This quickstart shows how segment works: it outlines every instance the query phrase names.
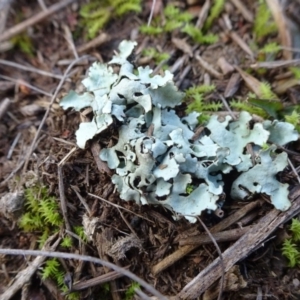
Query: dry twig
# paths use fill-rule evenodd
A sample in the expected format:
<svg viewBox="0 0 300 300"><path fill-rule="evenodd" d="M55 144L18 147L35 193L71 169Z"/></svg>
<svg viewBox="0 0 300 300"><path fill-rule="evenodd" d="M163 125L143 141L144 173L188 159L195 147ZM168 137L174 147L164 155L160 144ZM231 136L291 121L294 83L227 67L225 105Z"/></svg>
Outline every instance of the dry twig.
<svg viewBox="0 0 300 300"><path fill-rule="evenodd" d="M159 274L160 272L169 267L192 251L198 248L198 245L185 245L187 246L180 247L174 252L173 253L166 257L152 268L152 273L155 275ZM256 201L248 204L242 207L242 208L226 218L216 225L210 229L210 233L215 233L223 230L227 228L231 225L233 224L243 217L250 211L259 205L260 205L260 201Z"/></svg>
<svg viewBox="0 0 300 300"><path fill-rule="evenodd" d="M261 245L262 242L282 224L286 222L294 216L300 213L300 190L299 186L293 190L292 195L293 200L291 208L285 212L281 212L276 209L271 210L268 214L261 218L259 222L255 225L235 243L222 254L226 272L236 263L244 258ZM220 260L220 258L217 258L207 267L203 270L190 282L183 288L181 292L177 295L179 299L193 299L197 298L205 291L220 277L222 270Z"/></svg>
<svg viewBox="0 0 300 300"><path fill-rule="evenodd" d="M78 0L67 0L63 1L60 1L57 3L51 6L46 10L45 10L22 22L7 30L1 35L0 36L0 42L7 40L20 33L27 29L29 27L41 21L46 18L70 4L77 1Z"/></svg>
<svg viewBox="0 0 300 300"><path fill-rule="evenodd" d="M1 296L1 300L8 300L20 289L27 283L29 282L31 278L38 268L39 268L46 258L46 256L40 255L35 255L37 256L32 263L30 263L28 267L18 273L13 284L9 287L7 289ZM57 237L57 233L48 238L43 247L41 252L46 251L54 251L58 245L60 241L60 239L58 239L51 247L50 245L53 240Z"/></svg>
<svg viewBox="0 0 300 300"><path fill-rule="evenodd" d="M99 264L112 269L130 278L134 281L138 283L143 287L150 293L157 297L161 300L167 300L167 298L165 297L149 284L142 279L131 272L114 264L104 260L89 256L70 253L59 252L49 251L29 250L15 249L8 249L2 248L0 250L0 254L13 255L19 255L26 256L24 255L38 256L58 258L69 259L73 259L87 261L97 264ZM1 298L1 300L7 300L2 298Z"/></svg>

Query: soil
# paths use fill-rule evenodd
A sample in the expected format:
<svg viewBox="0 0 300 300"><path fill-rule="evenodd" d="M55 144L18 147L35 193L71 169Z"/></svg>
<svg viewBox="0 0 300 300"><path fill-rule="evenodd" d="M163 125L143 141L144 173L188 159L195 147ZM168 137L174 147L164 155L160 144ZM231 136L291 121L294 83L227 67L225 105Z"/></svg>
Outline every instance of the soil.
<svg viewBox="0 0 300 300"><path fill-rule="evenodd" d="M181 90L210 81L217 89L207 97L206 101L218 101L228 90L231 77L238 72L234 65L245 71L260 60L285 61L297 57L299 51L289 52L290 59L281 51L273 57L264 56L254 47L253 22L249 22L233 3L241 2L254 17L257 10L258 1L227 1L222 13L214 22L210 31L219 36L218 42L212 45L198 45L178 31L152 37L138 32L139 26L148 22L152 1L142 1L142 12L112 18L98 35L106 34L104 41L81 51L82 47L88 44L86 30L81 24L80 9L88 1L75 1L26 29L22 34L30 38L33 48L32 53L26 54L18 44L0 52L0 105L8 100L9 105L0 116L0 196L10 195L10 201L16 201L9 193L22 191L29 182L32 173L61 204L61 188L59 184L59 168L62 167L62 180L67 209L66 216L71 229L82 224L86 215L89 222L96 221L97 225L91 236L91 241L84 243L73 237L73 246L69 249L58 246L56 251L88 255L106 260L129 270L153 286L162 294L172 299L195 277L220 255L212 242L199 246L158 274L154 274L153 268L166 257L180 248L179 240L205 232L200 223L191 224L185 218L175 221L169 211L161 207L143 206L121 200L111 181L112 172L98 159L100 148L116 143L118 136L118 124L93 139L84 150L77 148L75 133L81 121L89 117L88 113L62 110L58 102L70 89L83 90L80 84L93 60L108 62L123 39L135 39L138 43L135 60L136 65L149 64L155 68L154 60L142 56L142 50L147 47L154 47L159 51L172 54L166 65L174 74L175 82ZM233 276L234 284L226 283L222 291L222 299L300 299L300 267L290 268L281 251L283 240L290 236L289 222L279 227L262 243L236 264L227 274ZM2 210L0 221L0 249L38 249L39 232L26 232L19 227L19 215L9 214ZM41 266L14 295L11 299L64 299L65 297L51 278L46 282L41 279ZM254 77L261 82L268 81L273 88L284 83L279 78L290 78L289 68L281 67L261 71L252 69L250 83L239 78L235 83L237 87L225 101L230 105L231 99L246 100ZM87 287L79 293L79 299L125 299L125 295L132 282L128 277L121 277L106 283ZM0 35L22 21L33 17L42 10L40 2L49 7L60 1L27 1L21 0L10 3L5 28ZM16 276L35 258L21 256L1 255L0 293L8 291ZM72 274L74 284L108 273L110 270L99 265L75 260L64 260L64 269ZM257 196L261 204L241 220L227 228L232 229L255 224L272 209L267 196ZM172 1L156 0L154 18L161 14L162 8L171 2L183 11L189 11L195 15L194 23L205 6L202 0ZM241 208L246 203L234 202L227 194L222 218L212 212L201 215L202 220L209 229ZM59 81L74 58L74 47L79 56L89 54L87 58L73 67L70 75L64 82L44 122L43 119ZM289 25L284 34L293 29L293 44L289 46L297 48L297 39L300 35L300 28L291 15L291 11L300 5L296 0L293 9L286 0L282 7ZM294 85L277 94L284 105L299 105L300 86ZM291 190L299 185L298 178L289 166L280 175L280 181L289 184ZM299 140L288 147L291 164L299 171ZM259 48L272 41L286 47L281 34L276 33L268 35L258 42ZM218 282L221 274L205 293L201 299L217 299L219 290ZM222 253L236 241L217 242ZM237 34L251 52L243 49L230 34ZM197 52L211 66L205 70L196 58ZM229 71L222 71L218 62L221 56L226 60ZM52 74L52 76L29 71L28 66ZM26 67L23 71L4 62L13 62ZM68 234L64 225L58 235L63 237ZM228 18L233 27L230 32L224 23ZM185 112L186 103L178 111L182 116ZM224 105L219 116L229 113ZM217 70L222 76L215 76L211 70ZM143 296L134 295L135 299L143 299ZM68 41L68 33L73 37Z"/></svg>

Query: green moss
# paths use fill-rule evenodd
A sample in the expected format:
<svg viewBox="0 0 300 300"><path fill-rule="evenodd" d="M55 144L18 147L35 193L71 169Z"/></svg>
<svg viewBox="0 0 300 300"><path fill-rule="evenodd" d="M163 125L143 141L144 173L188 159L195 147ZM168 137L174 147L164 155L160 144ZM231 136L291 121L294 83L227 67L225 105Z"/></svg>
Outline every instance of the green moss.
<svg viewBox="0 0 300 300"><path fill-rule="evenodd" d="M295 127L298 131L299 133L300 131L300 112L299 114L295 108L290 114L285 114L284 117L285 121L290 123L295 126Z"/></svg>
<svg viewBox="0 0 300 300"><path fill-rule="evenodd" d="M209 29L211 26L214 20L219 16L223 9L224 8L225 0L214 0L213 3L212 8L211 6L210 12L206 21L204 25L205 30Z"/></svg>
<svg viewBox="0 0 300 300"><path fill-rule="evenodd" d="M130 12L141 12L141 0L92 0L91 2L83 5L80 10L79 14L81 18L80 20L80 24L82 28L87 31L87 38L92 39L96 37L100 30L104 28L105 26L111 19L120 17Z"/></svg>
<svg viewBox="0 0 300 300"><path fill-rule="evenodd" d="M239 111L246 111L250 113L250 114L254 114L262 117L263 118L267 118L268 116L268 114L261 108L253 105L247 102L248 101L238 100L232 99L230 102L230 107L235 109Z"/></svg>
<svg viewBox="0 0 300 300"><path fill-rule="evenodd" d="M134 282L133 282L126 291L125 294L125 300L130 300L134 299L135 294L135 290L138 289L140 289L140 285L138 283Z"/></svg>
<svg viewBox="0 0 300 300"><path fill-rule="evenodd" d="M300 264L300 221L297 219L293 219L290 228L289 228L291 232L291 238L285 240L282 247L282 253L288 260L288 266L291 267L299 266Z"/></svg>
<svg viewBox="0 0 300 300"><path fill-rule="evenodd" d="M17 35L10 40L13 45L18 48L24 53L29 55L30 56L34 56L34 47L33 43L31 39L28 35L23 33L24 34L21 34Z"/></svg>
<svg viewBox="0 0 300 300"><path fill-rule="evenodd" d="M65 284L65 275L66 275L61 265L57 259L55 258L51 258L53 259L48 259L45 263L44 267L42 269L42 279L44 280L50 278L55 281L57 285L60 289L63 292L67 292L68 288ZM75 292L71 293L66 296L66 299L72 300L76 300L80 299L79 293Z"/></svg>
<svg viewBox="0 0 300 300"><path fill-rule="evenodd" d="M300 80L300 68L298 67L290 67L289 70L291 71L295 78L296 79Z"/></svg>
<svg viewBox="0 0 300 300"><path fill-rule="evenodd" d="M198 28L193 25L189 23L185 25L185 27L180 31L187 34L188 36L192 38L195 43L202 44L212 44L218 41L218 36L217 36L213 34L203 34Z"/></svg>
<svg viewBox="0 0 300 300"><path fill-rule="evenodd" d="M260 0L258 4L258 5L254 21L253 30L256 40L262 39L263 38L270 34L278 32L277 31L277 27L273 19L270 11L265 1L266 0Z"/></svg>
<svg viewBox="0 0 300 300"><path fill-rule="evenodd" d="M73 229L76 234L85 242L87 242L87 237L84 231L84 230L83 226L74 226Z"/></svg>
<svg viewBox="0 0 300 300"><path fill-rule="evenodd" d="M60 245L65 248L71 248L73 244L72 238L69 236L65 236L67 237L64 237Z"/></svg>
<svg viewBox="0 0 300 300"><path fill-rule="evenodd" d="M148 57L152 60L153 60L156 65L158 65L163 62L168 60L170 57L170 55L168 53L162 52L157 51L155 48L151 47L147 48L145 48L142 52L142 56L147 57Z"/></svg>
<svg viewBox="0 0 300 300"><path fill-rule="evenodd" d="M25 211L20 219L19 223L19 227L26 231L33 231L42 232L39 238L40 246L43 246L44 242L50 234L58 231L63 224L63 220L61 216L58 202L56 198L50 195L46 187L38 185L25 189Z"/></svg>
<svg viewBox="0 0 300 300"><path fill-rule="evenodd" d="M267 54L276 54L282 50L281 46L274 42L270 42L272 43L267 43L264 47L259 50L259 52Z"/></svg>
<svg viewBox="0 0 300 300"><path fill-rule="evenodd" d="M206 113L208 112L217 111L221 109L223 105L221 102L208 102L204 101L204 96L214 91L216 86L212 85L201 85L199 86L195 86L190 88L185 91L186 93L185 99L184 99L187 104L187 106L186 113L197 112L201 113L198 119L199 123L203 123L207 121L211 115Z"/></svg>

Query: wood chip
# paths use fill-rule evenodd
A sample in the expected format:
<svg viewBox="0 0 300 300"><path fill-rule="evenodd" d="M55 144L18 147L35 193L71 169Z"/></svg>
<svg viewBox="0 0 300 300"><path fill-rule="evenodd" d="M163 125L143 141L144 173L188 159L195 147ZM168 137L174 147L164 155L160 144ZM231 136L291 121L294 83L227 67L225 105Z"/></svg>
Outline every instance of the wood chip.
<svg viewBox="0 0 300 300"><path fill-rule="evenodd" d="M227 85L224 93L224 97L227 98L234 96L237 91L238 90L240 86L241 78L239 74L237 73L233 73L231 76L229 81Z"/></svg>
<svg viewBox="0 0 300 300"><path fill-rule="evenodd" d="M226 75L233 72L234 71L234 67L230 64L228 62L225 58L226 57L220 57L217 62L217 63L221 70L224 75Z"/></svg>

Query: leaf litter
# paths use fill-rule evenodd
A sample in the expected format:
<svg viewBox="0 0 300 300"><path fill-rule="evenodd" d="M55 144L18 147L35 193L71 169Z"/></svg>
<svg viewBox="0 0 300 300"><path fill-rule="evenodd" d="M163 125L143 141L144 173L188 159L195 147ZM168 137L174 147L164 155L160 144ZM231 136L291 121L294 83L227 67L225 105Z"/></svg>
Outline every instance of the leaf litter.
<svg viewBox="0 0 300 300"><path fill-rule="evenodd" d="M174 97L174 103L166 103L157 110L156 106L162 101L158 92L158 82L164 77L166 83L172 80L183 90L187 87L200 83L207 78L214 83L220 93L224 91L231 74L225 75L222 80L209 75L190 58L185 60L176 70L175 63L182 51L175 46L175 52L168 63L175 68L174 77L158 72L158 77L151 77L150 68L144 67L133 73L128 66L119 71L124 81L120 80L125 88L127 97L132 97L131 109L127 110L124 99L120 98L116 88L112 104L109 100L94 103L93 110L103 109L105 117L92 120L92 114L84 111L94 100L89 96L94 93L100 98L111 89L109 83L104 81L103 89L95 90L93 85L100 84L94 80L86 82L87 93L80 99L84 102L75 108L80 114L69 111L64 114L55 103L45 128L46 136L42 136L36 149L37 160L32 159L28 167L35 171L52 194L58 196L56 164L60 162L71 150L69 142L75 144L75 132L83 120L90 125L88 135L82 131L81 149L90 145L89 139L100 132L99 138L102 149L116 149L121 136L119 129L128 111L135 119L137 115L148 113L155 108L155 126L151 135L150 117L137 120L134 126L144 130L140 136L132 137L133 142L120 159L120 150L108 154L112 157L111 166L118 171L117 175L122 178L134 166L119 166L125 158L129 161L132 155L139 156L134 150L137 145L142 146L145 151L150 149L157 158L173 147L174 157L166 156L156 163L157 187L155 192L158 197L166 197L176 185L174 192L179 198L191 184L192 191L201 195L213 192L219 197L222 193L222 179L216 173L221 172L224 178L231 168L238 167L246 170L250 163L246 152L242 153L241 148L237 148L229 155L223 148L221 152L217 135L214 140L209 134L208 128L186 156L189 164L185 165L179 151L175 151L183 141L190 140L191 128L195 128L197 116L192 116L181 125L184 116L185 102L178 106L179 100ZM90 207L92 216L99 217L100 223L94 229L102 235L102 226L113 228L112 242L124 239L131 231L117 210L86 194L95 194L134 212L141 217L135 217L130 213L124 212L125 218L142 242L142 251L138 247L126 250L125 258L117 262L125 266L129 261L131 270L154 285L153 277L149 273L153 266L178 249L178 245L174 241L176 236L188 232L192 235L199 231L199 226L190 224L183 219L174 222L169 211L157 206L139 206L130 201L122 201L114 190L111 180L105 173L100 173L89 150L79 150L69 157L64 168L65 191L68 204L68 217L72 225L80 225L85 211L74 193L67 185L77 186ZM36 96L33 91L29 91L29 95L24 95L19 91L15 94L22 100L10 107L9 111L21 121L19 128L6 113L1 129L5 133L1 138L1 179L5 179L17 166L19 160L26 151L26 146L33 138L35 125L40 123L41 117L39 111L27 118L19 114L19 107L35 102ZM173 295L179 292L186 282L184 275L192 278L206 265L205 260L210 260L210 256L204 249L213 252L213 245L199 248L158 275L156 279L156 288L166 295ZM256 173L248 174L250 179L247 186L243 181L240 198L248 202L255 192L266 189L270 193L274 192L271 185L279 180L283 186L287 183L294 185L295 181L287 169L277 174L280 167L272 169L277 157L282 157L282 166L286 166L285 156L272 148L263 150L254 147L250 158L257 157L256 165L243 173L249 172L256 167L260 167L259 158L264 159L269 167L261 168L265 172L274 172L268 178L264 177L259 185L253 185L256 181ZM248 56L231 41L227 39L227 44L221 49L208 46L201 46L201 58L209 63L211 68L218 70L217 60L222 55L230 65L238 64L244 71L251 62ZM129 38L129 32L137 26L132 19L119 19L108 31L114 42L106 42L105 47L100 46L100 52L106 62L121 40ZM32 64L42 69L51 61L66 58L66 41L54 34L48 42L42 38L35 45L49 57L49 61L31 60ZM250 293L256 292L255 286L259 284L264 287L267 283L262 279L269 276L272 269L271 264L265 264L263 252L266 248L257 252L258 262L266 268L259 273L249 261L244 261L247 265L249 274L253 281L248 281L248 289L243 286L232 294L240 298ZM2 248L8 245L12 248L29 248L30 239L35 233L20 232L16 227L12 231L4 224L4 233L1 237ZM292 284L293 275L288 271L280 267L274 271L278 275L269 285L271 293L285 297L289 291L294 289ZM207 149L214 154L198 175L206 178L207 182L198 178L192 182L190 177L183 173L195 169L195 154L205 157ZM57 85L57 81L34 74L28 75L19 72L27 81L50 91ZM150 98L160 99L154 103L139 94L134 96L127 87L128 82L135 80L142 81L148 88ZM220 129L224 135L228 135L237 142L228 126L240 120L220 120L224 115L220 111L219 118L211 122L211 127ZM139 48L150 44L170 53L174 48L171 42L162 43L162 37L155 37L141 44L144 36L139 36ZM14 151L11 161L5 159L5 155L8 151L16 134L21 130L23 134ZM240 203L227 199L231 191L226 191L227 197L225 204L220 201L227 217L231 209L239 209ZM245 20L239 24L232 18L235 32L242 36L250 28ZM267 80L272 83L273 77L284 70L280 68L277 73L269 72L263 75L256 73L250 73L262 82ZM87 68L92 62L82 67L78 67L72 76L72 80L81 81ZM270 131L278 132L281 125L272 120L261 128L261 132ZM242 81L240 87L232 96L238 99L246 99L248 90ZM203 213L201 216L209 227L220 221L212 214ZM221 25L216 23L212 25L214 31L220 34L222 46L227 37L220 33L224 31ZM280 137L273 137L271 142L280 145L288 143L281 138L286 134L279 133ZM46 36L52 30L50 25L45 24L37 30ZM26 58L22 53L9 51L10 55L20 62ZM240 14L227 4L223 13L231 15ZM66 82L64 86L64 95L78 84ZM164 89L164 94L177 93L172 84ZM287 95L288 102L298 94L297 87ZM108 79L113 85L116 81L114 66ZM210 93L204 100L209 102L217 99L216 93ZM291 280L282 287L281 278L285 273ZM191 71L185 78L179 76L188 65ZM58 22L66 22L64 17L65 11L58 13ZM253 120L244 123L246 129L253 130ZM128 282L119 278L119 284L126 289ZM109 72L108 68L101 71L101 64L95 63L95 67L101 72ZM123 63L129 55L117 58L116 62ZM20 239L12 241L11 236L15 233L20 234ZM70 252L78 251L80 245L76 242ZM97 256L97 242L90 254ZM137 203L144 196L138 191L136 195ZM147 180L152 180L142 171L137 171ZM225 251L229 243L221 243L220 247ZM270 208L266 203L260 214ZM253 2L248 8L255 14ZM8 191L4 184L1 188L1 193ZM162 127L159 120L169 120ZM136 182L131 178L134 187L138 190L143 187L136 187ZM12 72L7 68L3 68L8 76ZM11 270L19 269L15 264L6 264L13 266ZM182 37L175 32L171 32L173 37ZM129 138L124 131L123 142ZM297 163L297 157L292 156L293 163ZM297 151L297 146L293 143L292 150ZM103 272L103 268L97 266L97 271ZM229 166L224 169L224 159ZM2 58L8 58L7 54L1 54ZM195 265L195 257L201 258ZM199 12L197 4L192 7ZM107 114L114 115L111 121ZM117 149L122 148L122 139ZM188 40L189 47L195 45ZM260 140L254 139L264 148ZM80 267L75 263L71 268ZM49 64L47 70L54 67ZM140 107L133 107L136 102ZM11 187L16 185L9 181ZM95 287L96 292L102 289ZM83 94L77 90L77 95ZM82 293L83 298L88 294ZM153 90L149 91L149 84ZM75 41L80 44L82 40ZM167 181L173 180L173 184ZM264 155L258 153L269 153Z"/></svg>

